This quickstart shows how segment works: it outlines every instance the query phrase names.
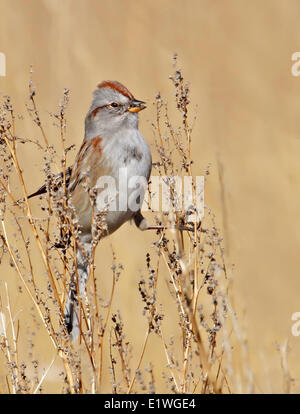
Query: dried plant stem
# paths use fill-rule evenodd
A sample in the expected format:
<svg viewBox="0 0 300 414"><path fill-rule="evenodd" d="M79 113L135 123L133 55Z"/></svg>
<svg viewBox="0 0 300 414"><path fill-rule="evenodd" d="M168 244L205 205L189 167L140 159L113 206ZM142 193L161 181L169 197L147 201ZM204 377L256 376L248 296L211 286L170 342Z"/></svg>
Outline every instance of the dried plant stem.
<svg viewBox="0 0 300 414"><path fill-rule="evenodd" d="M110 298L106 315L106 317L101 333L99 340L99 354L100 352L99 359L99 367L98 380L98 384L99 390L101 389L101 385L103 372L103 348L104 338L107 326L109 316L111 311L111 307L115 290L116 281L115 276L113 273L113 279Z"/></svg>
<svg viewBox="0 0 300 414"><path fill-rule="evenodd" d="M112 337L111 339L112 333L112 329L110 330L109 343L110 359L111 363L111 367L113 379L113 385L112 383L113 389L113 394L116 394L117 392L117 384L116 379L115 366L114 368L115 363L115 359L113 358L112 351Z"/></svg>
<svg viewBox="0 0 300 414"><path fill-rule="evenodd" d="M47 369L45 371L40 380L38 384L33 392L33 394L36 394L40 388L46 377L54 363L57 355L55 354Z"/></svg>
<svg viewBox="0 0 300 414"><path fill-rule="evenodd" d="M52 289L53 289L56 300L60 308L62 315L63 313L63 309L61 301L59 296L57 290L53 275L48 261L42 246L41 241L39 236L34 222L32 216L31 210L28 199L28 192L27 192L22 172L21 171L16 153L11 146L8 139L4 133L3 135L4 139L13 159L13 161L19 177L23 191L27 208L27 215L30 224L32 228L42 257L48 274Z"/></svg>
<svg viewBox="0 0 300 414"><path fill-rule="evenodd" d="M6 192L9 196L14 204L17 204L17 202L9 190L5 183L1 180L0 179L0 183L5 190Z"/></svg>
<svg viewBox="0 0 300 414"><path fill-rule="evenodd" d="M10 322L12 335L13 343L13 353L15 356L15 361L16 371L19 364L18 363L17 341L17 338L15 332L13 317L12 317L10 301L9 296L7 283L5 281L5 287L7 303L7 308Z"/></svg>
<svg viewBox="0 0 300 414"><path fill-rule="evenodd" d="M181 392L180 391L176 378L176 377L171 367L172 366L172 362L170 359L167 346L163 335L161 331L161 335L163 346L165 353L167 361L167 364L173 379L176 389L177 393Z"/></svg>
<svg viewBox="0 0 300 414"><path fill-rule="evenodd" d="M183 362L181 380L181 388L180 392L182 393L186 393L186 378L187 370L189 359L190 347L191 347L190 343L192 338L191 332L189 331L185 338L184 351Z"/></svg>
<svg viewBox="0 0 300 414"><path fill-rule="evenodd" d="M136 376L137 371L139 370L143 359L148 341L150 333L150 328L148 328L146 333L142 349L138 363L137 367L134 372L133 377L130 383L129 387L127 391L127 394L130 394L132 390L133 386L135 382Z"/></svg>
<svg viewBox="0 0 300 414"><path fill-rule="evenodd" d="M56 285L52 273L49 263L42 247L41 241L32 217L31 209L28 200L28 195L25 184L23 176L18 160L16 153L11 146L7 137L5 134L2 134L3 137L12 157L14 165L18 174L25 198L27 209L27 216L32 229L44 262L57 303L60 309L61 315L63 314L63 309L61 301L57 291ZM42 313L38 304L32 294L26 283L20 270L10 246L7 236L5 225L3 220L1 220L2 226L7 247L11 258L14 264L18 274L25 288L34 304L43 323L48 333L52 343L55 349L58 350L58 345L54 336L52 332L48 328ZM65 359L65 357L62 351L59 351L59 355L62 357L63 361L66 371L69 383L73 384L71 372ZM71 385L71 389L73 388Z"/></svg>
<svg viewBox="0 0 300 414"><path fill-rule="evenodd" d="M43 127L41 123L42 122L39 122L37 123L41 131L43 139L45 143L47 148L50 148L48 140ZM34 110L35 114L38 114L38 112L35 101L34 97L35 93L31 93L30 95L30 99L32 103Z"/></svg>
<svg viewBox="0 0 300 414"><path fill-rule="evenodd" d="M17 367L14 360L13 359L10 348L8 340L8 336L7 334L5 317L3 312L0 312L1 323L2 331L1 333L4 341L6 355L8 364L12 370L11 379L13 393L16 394L17 388L17 384L16 380L18 377ZM7 384L8 388L10 388L9 385L8 379L6 376Z"/></svg>
<svg viewBox="0 0 300 414"><path fill-rule="evenodd" d="M5 221L1 220L2 227L6 245L7 248L12 261L17 272L30 298L35 306L40 317L51 339L51 341L55 349L57 349L57 345L52 333L50 333L46 324L42 313L39 306L28 287L26 282L23 277L22 273L20 269L13 253L11 249L9 241L7 237L6 227L4 222Z"/></svg>

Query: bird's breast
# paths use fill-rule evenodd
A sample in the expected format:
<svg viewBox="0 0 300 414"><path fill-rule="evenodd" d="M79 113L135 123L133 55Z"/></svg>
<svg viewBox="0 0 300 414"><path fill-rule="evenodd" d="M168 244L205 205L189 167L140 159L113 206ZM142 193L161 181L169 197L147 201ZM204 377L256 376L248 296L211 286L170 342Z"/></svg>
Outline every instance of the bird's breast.
<svg viewBox="0 0 300 414"><path fill-rule="evenodd" d="M103 157L110 166L113 176L117 179L119 176L119 170L125 168L129 177L133 175L143 176L148 180L150 175L152 163L150 150L148 145L140 133L137 129L133 129L132 131L120 132L108 141L103 143Z"/></svg>

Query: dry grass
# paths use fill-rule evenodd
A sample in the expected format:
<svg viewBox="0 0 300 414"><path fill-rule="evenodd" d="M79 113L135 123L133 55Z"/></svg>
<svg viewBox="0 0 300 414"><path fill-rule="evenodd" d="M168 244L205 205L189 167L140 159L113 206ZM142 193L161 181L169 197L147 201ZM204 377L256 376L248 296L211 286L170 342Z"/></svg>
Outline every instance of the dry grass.
<svg viewBox="0 0 300 414"><path fill-rule="evenodd" d="M21 137L23 118L15 113L9 97L2 97L0 120L1 146L0 203L0 260L11 264L9 279L17 279L18 292L10 290L6 281L0 284L0 306L1 372L0 393L47 393L47 377L55 364L61 368L51 375L55 377L55 387L51 392L76 393L131 393L135 392L150 393L172 392L177 393L226 393L254 391L253 377L248 356L247 342L238 324L230 293L232 266L226 262L222 238L211 209L206 205L203 220L190 222L191 211L176 210L176 192L171 180L176 176L193 176L193 127L197 119L190 109L190 90L174 56L174 72L170 77L175 93L175 107L181 121L176 126L169 115L169 107L174 105L158 94L155 101L156 117L152 124L155 144L153 175L169 178L172 212L152 212L148 217L156 224L161 224L171 229L153 232L143 271L139 272L140 279L135 288L135 295L142 304L142 311L146 326L143 343L135 347L128 337L121 306L114 312L112 308L118 283L127 264L118 262L118 253L111 246L111 273L105 276L111 279L111 293L104 298L97 275L101 269L95 265L95 251L101 236L98 217L93 218L94 239L89 282L84 296L80 298L80 337L78 342L70 343L63 320L63 311L71 276L76 270L76 249L78 245L78 227L67 201L65 181L69 153L74 147L66 144L66 109L68 105L68 90L64 91L57 113L49 115L56 125L61 144L59 150L53 147L42 124L36 103L34 86L31 79L29 86L28 114L39 129L39 139ZM46 196L40 197L38 217L33 214L32 205L38 201L28 200L29 188L22 170L22 149L24 145L38 146L48 191ZM21 295L30 312L21 323L18 311L12 311L11 296ZM287 365L286 348L282 351L286 390L290 390L291 379ZM158 372L152 361L156 352L164 363ZM203 171L205 186L209 186L209 169ZM167 286L168 297L161 293L162 284ZM190 227L191 231L176 230L180 225ZM37 337L50 344L51 348L41 345ZM63 179L59 183L56 174L63 170ZM219 179L222 188L222 169L219 163ZM94 192L87 188L91 195L91 203L94 203ZM44 361L49 359L49 348L51 356L50 362L45 368ZM149 342L156 336L155 349ZM175 331L169 333L170 320ZM56 191L58 184L62 189L58 196ZM149 197L153 196L149 183ZM196 199L194 185L192 199Z"/></svg>

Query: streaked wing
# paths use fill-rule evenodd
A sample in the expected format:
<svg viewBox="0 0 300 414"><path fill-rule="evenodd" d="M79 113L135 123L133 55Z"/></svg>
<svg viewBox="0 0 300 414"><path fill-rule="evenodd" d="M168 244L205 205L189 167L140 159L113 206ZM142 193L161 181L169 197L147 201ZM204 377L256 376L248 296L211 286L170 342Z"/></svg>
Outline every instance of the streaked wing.
<svg viewBox="0 0 300 414"><path fill-rule="evenodd" d="M88 182L87 183L90 188L95 186L97 179L99 175L95 168L98 170L102 165L102 161L101 154L102 156L101 138L98 136L90 140L84 141L78 153L74 164L72 170L68 189L69 193L73 193L81 182L86 178Z"/></svg>
<svg viewBox="0 0 300 414"><path fill-rule="evenodd" d="M63 172L60 173L54 176L54 186L53 190L56 191L57 191L61 188L63 180ZM28 198L29 199L33 197L47 193L47 184L42 185L37 191L29 195ZM66 175L66 188L68 188L70 180L72 169L74 167L68 167L66 170L65 177Z"/></svg>
<svg viewBox="0 0 300 414"><path fill-rule="evenodd" d="M83 230L90 231L92 216L92 210L90 196L82 184L86 183L87 188L91 188L95 187L98 179L102 176L109 176L112 172L108 165L103 162L102 156L101 137L96 137L83 143L80 149L73 167L69 185L68 192L72 199L72 203L75 208L79 222Z"/></svg>

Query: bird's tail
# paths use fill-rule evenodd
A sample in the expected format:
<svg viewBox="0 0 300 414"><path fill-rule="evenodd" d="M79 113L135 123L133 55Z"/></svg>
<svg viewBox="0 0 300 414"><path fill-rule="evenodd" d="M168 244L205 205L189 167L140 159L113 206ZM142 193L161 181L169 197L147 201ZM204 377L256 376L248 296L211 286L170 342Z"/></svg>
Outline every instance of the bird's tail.
<svg viewBox="0 0 300 414"><path fill-rule="evenodd" d="M64 316L65 320L65 324L72 341L74 341L78 338L80 330L80 310L79 306L78 295L82 296L84 292L89 273L89 250L85 250L83 251L79 248L77 248L77 271L73 275L70 285L68 297L65 307Z"/></svg>

